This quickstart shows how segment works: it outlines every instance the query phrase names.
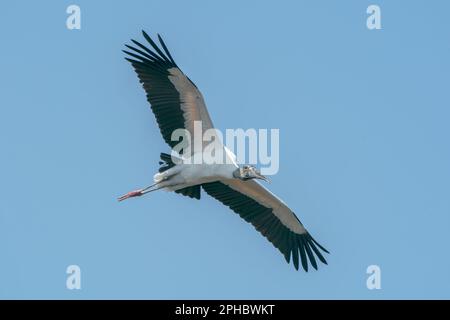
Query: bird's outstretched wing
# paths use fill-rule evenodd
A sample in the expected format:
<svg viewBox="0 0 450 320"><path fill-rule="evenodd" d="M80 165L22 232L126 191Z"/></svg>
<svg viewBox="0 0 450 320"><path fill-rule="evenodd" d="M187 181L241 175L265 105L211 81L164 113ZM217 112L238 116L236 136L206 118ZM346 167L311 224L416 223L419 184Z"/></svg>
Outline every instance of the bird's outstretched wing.
<svg viewBox="0 0 450 320"><path fill-rule="evenodd" d="M194 136L194 121L201 121L203 131L214 127L209 115L203 98L201 93L195 85L179 68L172 57L161 37L158 35L161 48L142 30L144 36L151 48L148 47L135 40L131 40L134 45L125 45L131 51L123 50L129 57L126 58L133 66L146 92L147 98L155 115L158 124L163 137L172 149L180 141L172 141L171 137L174 130L179 129L187 129L190 133L193 140Z"/></svg>
<svg viewBox="0 0 450 320"><path fill-rule="evenodd" d="M289 264L291 255L295 267L298 271L300 260L304 270L308 272L308 261L317 270L317 265L316 256L322 263L328 264L320 251L329 252L315 241L307 231L294 213L277 197L259 183L253 180L246 181L231 179L204 184L201 186L207 193L229 207L235 212L239 214L243 219L250 223L276 247L280 250Z"/></svg>

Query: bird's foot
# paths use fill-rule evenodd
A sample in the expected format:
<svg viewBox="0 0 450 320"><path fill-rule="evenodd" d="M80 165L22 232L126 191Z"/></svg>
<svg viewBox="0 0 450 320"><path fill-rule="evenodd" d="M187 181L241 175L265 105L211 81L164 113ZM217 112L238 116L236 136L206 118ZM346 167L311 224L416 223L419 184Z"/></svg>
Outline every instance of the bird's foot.
<svg viewBox="0 0 450 320"><path fill-rule="evenodd" d="M145 189L142 189L138 190L132 191L118 198L118 201L122 201L129 198L133 197L142 196L144 194L143 191Z"/></svg>

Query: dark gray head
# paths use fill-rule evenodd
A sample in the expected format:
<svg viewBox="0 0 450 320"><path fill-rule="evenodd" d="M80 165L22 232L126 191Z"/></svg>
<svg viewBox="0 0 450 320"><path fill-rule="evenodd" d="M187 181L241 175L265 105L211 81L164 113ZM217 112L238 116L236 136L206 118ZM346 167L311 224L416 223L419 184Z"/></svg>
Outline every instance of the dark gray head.
<svg viewBox="0 0 450 320"><path fill-rule="evenodd" d="M233 176L244 181L252 179L260 179L269 182L269 179L262 175L259 170L257 170L254 166L248 165L244 165L244 166L239 168L234 171Z"/></svg>

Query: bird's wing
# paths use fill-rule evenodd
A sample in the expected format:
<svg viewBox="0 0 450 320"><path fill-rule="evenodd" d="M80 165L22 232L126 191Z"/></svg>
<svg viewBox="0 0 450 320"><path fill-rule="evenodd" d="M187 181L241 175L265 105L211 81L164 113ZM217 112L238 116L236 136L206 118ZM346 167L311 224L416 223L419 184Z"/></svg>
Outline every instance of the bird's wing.
<svg viewBox="0 0 450 320"><path fill-rule="evenodd" d="M214 127L209 115L203 98L201 93L195 85L179 68L173 59L161 37L158 35L161 48L143 31L143 36L147 41L151 48L140 43L132 39L133 45L125 45L131 51L123 50L129 57L126 58L133 66L146 92L147 98L154 113L161 132L164 139L172 148L180 142L178 141L172 141L171 136L174 130L179 129L188 129L193 140L194 138L194 121L201 121L203 131Z"/></svg>
<svg viewBox="0 0 450 320"><path fill-rule="evenodd" d="M259 183L253 180L244 181L235 179L230 179L204 184L202 185L203 189L210 195L229 207L235 212L239 214L243 219L250 223L277 248L281 251L289 264L291 255L295 267L298 271L299 263L299 258L305 271L308 271L308 261L317 270L316 256L323 263L327 263L320 250L328 253L328 251L315 241L307 231L294 213L277 197Z"/></svg>

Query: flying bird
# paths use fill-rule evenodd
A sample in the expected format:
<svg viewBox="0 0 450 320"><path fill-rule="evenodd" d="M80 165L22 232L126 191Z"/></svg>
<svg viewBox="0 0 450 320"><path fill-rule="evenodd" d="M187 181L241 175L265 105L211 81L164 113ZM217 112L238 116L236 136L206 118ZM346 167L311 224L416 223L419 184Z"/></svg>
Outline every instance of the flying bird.
<svg viewBox="0 0 450 320"><path fill-rule="evenodd" d="M250 223L282 253L289 264L291 259L297 271L300 263L306 272L309 265L317 270L318 264L317 259L326 265L327 263L321 251L328 253L308 232L292 210L280 199L256 180L268 180L253 165L239 166L230 150L223 146L228 161L223 164L194 164L188 161L196 152L193 147L190 154L182 154L178 159L166 153L160 153L160 165L159 172L155 174L153 184L145 188L129 192L118 199L120 201L133 197L138 197L153 191L162 189L200 200L201 189L231 209L246 221ZM146 32L142 31L144 39L149 43L145 45L133 39L131 45L126 45L127 50L122 50L128 55L125 59L130 62L142 84L164 140L172 149L179 143L170 139L175 129L184 129L194 136L194 121L201 121L203 131L214 128L202 95L198 88L178 67L160 35L158 33L159 47Z"/></svg>

